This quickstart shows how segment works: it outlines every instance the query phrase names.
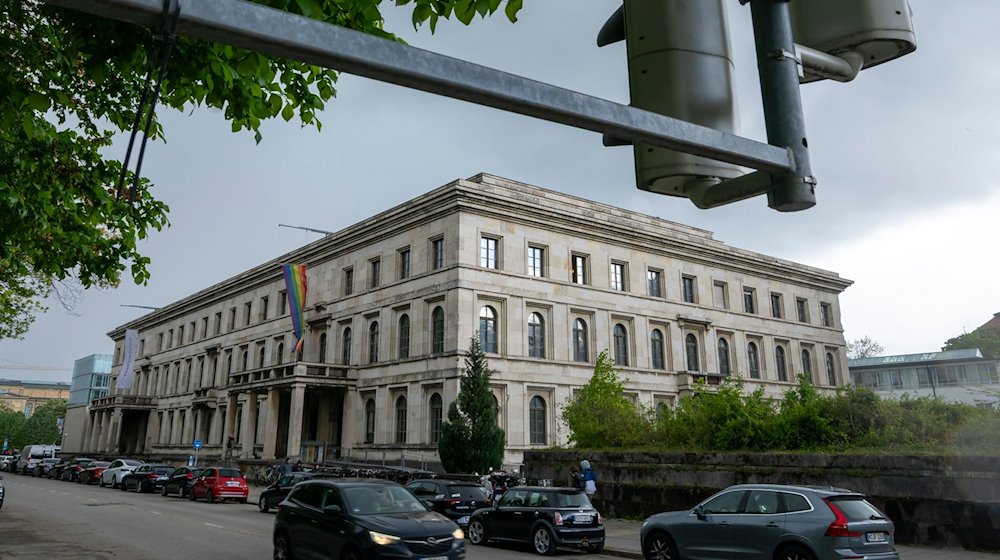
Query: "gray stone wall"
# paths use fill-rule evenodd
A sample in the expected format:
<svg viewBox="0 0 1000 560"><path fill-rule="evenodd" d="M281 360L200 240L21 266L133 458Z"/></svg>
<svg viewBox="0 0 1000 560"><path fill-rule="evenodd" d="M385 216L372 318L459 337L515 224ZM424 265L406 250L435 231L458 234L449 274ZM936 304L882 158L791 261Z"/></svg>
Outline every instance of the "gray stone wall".
<svg viewBox="0 0 1000 560"><path fill-rule="evenodd" d="M598 492L594 501L603 514L610 517L643 518L657 512L688 509L715 492L731 485L745 483L768 483L833 486L863 493L892 519L896 526L896 541L902 544L920 544L1000 551L1000 458L977 456L893 456L799 454L533 451L525 454L525 476L531 481L547 479L558 485L566 485L570 467L583 459L589 460L598 473Z"/></svg>

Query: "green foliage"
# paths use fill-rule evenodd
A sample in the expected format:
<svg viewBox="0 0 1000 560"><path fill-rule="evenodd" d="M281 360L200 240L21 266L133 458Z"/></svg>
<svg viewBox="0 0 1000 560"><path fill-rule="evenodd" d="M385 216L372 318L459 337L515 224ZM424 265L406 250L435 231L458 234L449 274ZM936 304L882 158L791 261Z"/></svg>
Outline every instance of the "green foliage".
<svg viewBox="0 0 1000 560"><path fill-rule="evenodd" d="M605 350L598 356L593 375L589 382L583 386L575 396L569 398L562 412L562 419L570 430L569 440L578 447L593 448L605 446L623 447L641 444L648 434L650 426L649 415L624 395L624 382L614 369L612 361Z"/></svg>
<svg viewBox="0 0 1000 560"><path fill-rule="evenodd" d="M455 401L449 406L448 419L442 422L438 450L444 471L462 473L487 472L491 467L498 468L502 466L506 438L502 429L497 425L495 405L490 385L491 372L486 356L481 350L477 338L472 338L465 360L465 373L460 382L460 391Z"/></svg>
<svg viewBox="0 0 1000 560"><path fill-rule="evenodd" d="M5 408L0 408L0 442L6 436L9 448L20 450L23 446L31 444L60 444L60 438L57 425L57 418L65 418L66 412L66 401L59 399L49 401L35 410L31 417L25 417L22 411L16 411Z"/></svg>
<svg viewBox="0 0 1000 560"><path fill-rule="evenodd" d="M973 331L957 336L946 341L942 350L979 349L984 357L992 359L1000 359L1000 328L994 327L981 327Z"/></svg>
<svg viewBox="0 0 1000 560"><path fill-rule="evenodd" d="M655 437L658 442L672 448L698 448L708 450L745 450L762 451L772 448L772 434L775 411L772 403L764 397L763 389L759 389L748 395L744 395L742 379L727 377L716 388L699 381L690 396L682 398L675 408L662 410L656 424Z"/></svg>
<svg viewBox="0 0 1000 560"><path fill-rule="evenodd" d="M151 183L140 179L134 198L117 196L116 188L122 164L106 154L114 136L130 130L148 69L153 63L154 39L152 30L53 6L34 0L0 0L0 149L0 309L0 338L22 336L41 308L32 302L44 299L53 283L74 276L84 287L117 285L124 274L140 285L149 280L148 259L139 252L138 241L167 226L167 206L153 196ZM335 95L336 72L299 62L271 58L242 49L180 37L173 49L161 94L161 106L182 111L204 106L220 110L234 131L246 130L261 141L260 123L278 117L321 128L318 114ZM378 0L257 0L266 5L397 41L384 27ZM398 4L414 3L414 25L430 20L432 31L439 18L453 15L464 23L496 12L501 0L397 0ZM504 12L514 22L521 1L509 0ZM152 137L163 139L162 126L154 118Z"/></svg>

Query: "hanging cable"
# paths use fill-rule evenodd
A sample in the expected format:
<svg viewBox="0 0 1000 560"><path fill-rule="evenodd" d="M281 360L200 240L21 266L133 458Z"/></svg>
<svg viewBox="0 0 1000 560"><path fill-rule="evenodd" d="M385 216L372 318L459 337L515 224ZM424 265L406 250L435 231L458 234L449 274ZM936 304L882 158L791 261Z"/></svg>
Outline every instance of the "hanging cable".
<svg viewBox="0 0 1000 560"><path fill-rule="evenodd" d="M150 59L149 66L137 109L116 192L116 199L120 199L122 194L134 144L139 130L139 126L146 106L156 62L159 60L159 69L143 130L143 137L138 154L134 176L129 192L129 200L134 203L147 141L149 136L149 131L173 44L176 42L176 30L180 12L180 0L163 0L163 8L160 20L160 27L154 39L156 46Z"/></svg>

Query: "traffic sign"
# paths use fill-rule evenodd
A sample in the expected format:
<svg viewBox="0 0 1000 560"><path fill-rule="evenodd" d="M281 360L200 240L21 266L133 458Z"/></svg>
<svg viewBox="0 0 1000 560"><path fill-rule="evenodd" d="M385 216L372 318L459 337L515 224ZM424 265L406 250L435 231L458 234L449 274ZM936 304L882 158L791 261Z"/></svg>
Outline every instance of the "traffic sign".
<svg viewBox="0 0 1000 560"><path fill-rule="evenodd" d="M193 448L197 450L201 448L202 448L202 440L198 439L195 439L193 443Z"/></svg>

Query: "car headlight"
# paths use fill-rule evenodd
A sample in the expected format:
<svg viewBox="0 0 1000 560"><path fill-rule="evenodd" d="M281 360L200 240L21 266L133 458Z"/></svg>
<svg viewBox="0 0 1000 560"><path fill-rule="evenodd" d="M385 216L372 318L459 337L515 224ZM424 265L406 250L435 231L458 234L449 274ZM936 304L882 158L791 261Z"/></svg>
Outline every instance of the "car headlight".
<svg viewBox="0 0 1000 560"><path fill-rule="evenodd" d="M370 536L373 541L377 544L382 545L389 545L397 543L400 541L400 537L395 536L377 532L373 531L369 531Z"/></svg>
<svg viewBox="0 0 1000 560"><path fill-rule="evenodd" d="M456 528L452 535L456 540L463 540L464 538L464 531L460 528Z"/></svg>

